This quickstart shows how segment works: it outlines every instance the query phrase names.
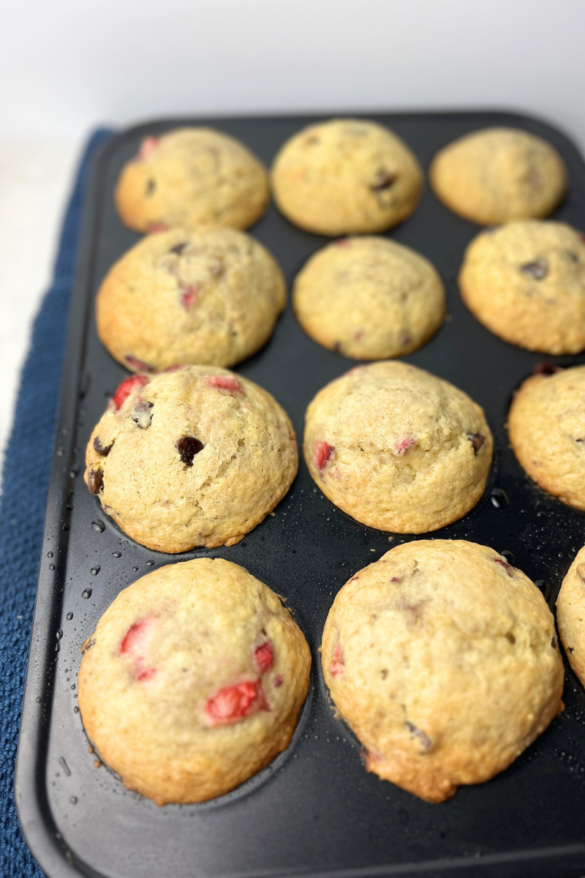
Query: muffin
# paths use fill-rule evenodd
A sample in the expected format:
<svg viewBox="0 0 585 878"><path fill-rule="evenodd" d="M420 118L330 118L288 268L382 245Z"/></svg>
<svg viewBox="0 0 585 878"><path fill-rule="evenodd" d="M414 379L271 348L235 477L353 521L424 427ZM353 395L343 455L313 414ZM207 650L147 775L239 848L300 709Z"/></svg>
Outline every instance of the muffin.
<svg viewBox="0 0 585 878"><path fill-rule="evenodd" d="M213 547L236 544L272 510L287 492L299 468L294 430L287 415L270 394L252 382L218 367L186 366L154 377L138 374L122 383L93 431L86 452L85 480L91 493L97 496L105 512L132 538L151 549L172 553L184 552L198 546Z"/></svg>
<svg viewBox="0 0 585 878"><path fill-rule="evenodd" d="M563 161L557 151L542 138L522 130L507 128L489 128L472 132L445 146L435 156L429 169L429 179L436 196L452 211L467 219L483 225L492 225L521 219L540 218L550 215L563 198L567 188L567 172Z"/></svg>
<svg viewBox="0 0 585 878"><path fill-rule="evenodd" d="M271 173L272 189L277 206L289 220L307 231L330 236L379 232L397 224L407 218L414 210L422 194L423 176L418 161L404 142L388 129L369 121L358 119L335 119L327 122L310 125L287 141L276 156Z"/></svg>
<svg viewBox="0 0 585 878"><path fill-rule="evenodd" d="M562 709L563 667L555 635L554 620L540 592L529 579L491 548L464 541L423 540L402 544L356 574L337 594L323 630L322 671L336 709L363 744L366 769L429 802L441 802L454 795L459 785L485 782L512 763Z"/></svg>
<svg viewBox="0 0 585 878"><path fill-rule="evenodd" d="M293 306L300 324L307 334L324 347L357 359L382 359L406 355L423 345L440 327L445 313L445 295L441 279L431 263L412 250L383 237L356 237L339 240L314 254L296 278L293 290Z"/></svg>
<svg viewBox="0 0 585 878"><path fill-rule="evenodd" d="M585 510L585 365L563 370L552 366L548 368L541 368L523 383L515 395L508 416L509 437L515 454L521 465L531 478L546 491L574 508Z"/></svg>
<svg viewBox="0 0 585 878"><path fill-rule="evenodd" d="M221 559L204 558L162 567L122 591L98 622L95 632L85 641L79 677L79 704L85 731L104 762L120 776L125 786L154 800L157 804L201 802L228 793L260 770L289 745L308 689L311 658L305 638L278 596L240 566Z"/></svg>
<svg viewBox="0 0 585 878"><path fill-rule="evenodd" d="M279 267L265 248L244 233L229 229L207 229L196 232L179 230L148 236L129 251L111 268L101 286L96 300L97 328L100 339L115 359L133 371L163 371L171 366L189 364L234 365L254 353L266 343L286 302L285 282Z"/></svg>
<svg viewBox="0 0 585 878"><path fill-rule="evenodd" d="M176 227L191 228L208 225L240 229L245 229L254 224L265 212L269 198L268 179L265 167L241 142L219 131L202 127L177 129L157 136L149 136L144 139L136 156L124 165L115 189L115 203L123 223L138 232L154 232Z"/></svg>
<svg viewBox="0 0 585 878"><path fill-rule="evenodd" d="M307 410L304 443L304 454L308 469L316 484L333 503L358 521L381 530L413 534L436 530L462 517L474 507L483 494L492 458L493 439L482 409L460 390L447 382L413 366L397 362L382 362L356 368L329 384L318 393Z"/></svg>
<svg viewBox="0 0 585 878"><path fill-rule="evenodd" d="M468 246L459 276L459 284L463 300L474 316L492 332L507 341L527 349L558 355L578 353L585 348L585 240L582 233L562 223L533 220L513 223L480 234Z"/></svg>
<svg viewBox="0 0 585 878"><path fill-rule="evenodd" d="M557 623L560 637L566 652L570 665L582 684L585 685L585 547L578 552L563 581L556 603L557 615Z"/></svg>

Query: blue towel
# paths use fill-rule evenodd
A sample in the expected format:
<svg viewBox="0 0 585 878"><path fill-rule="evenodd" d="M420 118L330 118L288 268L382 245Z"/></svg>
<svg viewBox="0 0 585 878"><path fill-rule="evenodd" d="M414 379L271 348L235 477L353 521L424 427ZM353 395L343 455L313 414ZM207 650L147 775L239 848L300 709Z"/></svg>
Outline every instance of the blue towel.
<svg viewBox="0 0 585 878"><path fill-rule="evenodd" d="M83 206L91 160L96 150L113 132L98 129L91 137L84 152L64 221L52 284L43 301L33 327L30 350L22 373L12 432L7 446L3 472L3 493L0 503L0 678L3 684L0 705L0 875L4 878L42 878L43 874L30 853L21 833L16 813L13 790L15 761L27 658L42 541L47 493L68 320L70 296L74 278Z"/></svg>

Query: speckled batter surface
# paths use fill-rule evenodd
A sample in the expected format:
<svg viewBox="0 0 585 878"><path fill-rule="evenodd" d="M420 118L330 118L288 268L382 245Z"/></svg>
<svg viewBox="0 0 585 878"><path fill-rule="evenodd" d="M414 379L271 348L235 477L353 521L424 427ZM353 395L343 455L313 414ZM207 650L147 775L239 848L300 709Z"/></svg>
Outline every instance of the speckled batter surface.
<svg viewBox="0 0 585 878"><path fill-rule="evenodd" d="M296 278L293 290L293 307L301 326L315 341L332 350L357 359L383 359L401 356L416 350L435 333L443 321L445 310L445 295L441 278L429 261L411 249L385 238L368 236L342 239L324 248L312 256Z"/></svg>
<svg viewBox="0 0 585 878"><path fill-rule="evenodd" d="M305 638L277 595L243 568L221 559L199 559L163 567L139 580L118 595L82 648L84 652L79 675L79 703L85 730L106 764L119 774L126 787L153 799L157 804L199 802L222 795L251 777L288 746L308 690L311 659Z"/></svg>
<svg viewBox="0 0 585 878"><path fill-rule="evenodd" d="M115 202L122 221L131 228L141 232L159 231L175 227L188 228L208 225L244 229L256 222L263 215L269 200L268 175L262 163L239 141L221 132L207 128L182 128L157 136L149 136L144 139L137 155L123 167L115 191Z"/></svg>
<svg viewBox="0 0 585 878"><path fill-rule="evenodd" d="M366 769L430 802L440 802L454 795L459 785L484 782L506 768L549 724L562 707L563 667L555 635L554 620L541 594L531 581L491 548L463 541L413 541L389 551L377 562L359 571L337 594L323 631L322 662L324 677L336 708L363 744Z"/></svg>
<svg viewBox="0 0 585 878"><path fill-rule="evenodd" d="M545 490L565 503L578 509L585 510L585 366L578 366L550 374L542 373L531 376L521 386L514 398L508 417L508 427L511 443L517 458L530 477Z"/></svg>
<svg viewBox="0 0 585 878"><path fill-rule="evenodd" d="M423 175L417 159L404 142L388 129L368 121L356 119L335 119L327 122L308 126L285 143L275 158L271 173L272 189L277 206L291 222L311 232L332 236L378 232L395 225L410 215L418 203L423 187Z"/></svg>
<svg viewBox="0 0 585 878"><path fill-rule="evenodd" d="M563 223L534 220L510 223L499 228L481 233L468 245L459 277L459 283L463 300L475 316L490 330L505 340L531 350L559 355L581 352L585 347L585 239L582 233Z"/></svg>
<svg viewBox="0 0 585 878"><path fill-rule="evenodd" d="M286 302L286 288L282 273L275 261L265 248L245 233L229 229L207 229L198 232L179 230L148 236L124 255L109 271L99 290L96 303L98 335L114 358L133 371L160 371L177 364L209 364L231 366L250 356L266 343Z"/></svg>
<svg viewBox="0 0 585 878"><path fill-rule="evenodd" d="M562 159L554 147L538 136L519 129L503 128L490 128L473 132L445 146L435 156L429 169L429 179L434 192L444 204L456 213L479 224L491 225L513 220L546 217L557 207L567 189L567 172Z"/></svg>
<svg viewBox="0 0 585 878"><path fill-rule="evenodd" d="M288 416L270 394L252 382L217 367L190 366L151 377L139 374L123 382L93 431L87 448L85 480L89 490L99 498L103 508L129 536L149 548L170 553L183 552L197 546L212 547L235 544L266 517L287 492L297 472L298 462L295 434Z"/></svg>
<svg viewBox="0 0 585 878"><path fill-rule="evenodd" d="M476 505L483 493L492 458L493 439L482 409L460 390L442 379L413 366L394 361L357 367L329 384L318 393L307 410L303 452L309 471L316 484L335 505L362 523L387 531L403 533L420 533L435 530L460 518Z"/></svg>

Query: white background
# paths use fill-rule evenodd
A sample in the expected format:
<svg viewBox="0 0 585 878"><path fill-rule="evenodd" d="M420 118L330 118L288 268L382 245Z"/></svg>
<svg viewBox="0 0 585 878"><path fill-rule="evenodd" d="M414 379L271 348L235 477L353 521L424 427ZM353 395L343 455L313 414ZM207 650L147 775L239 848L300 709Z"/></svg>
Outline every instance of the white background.
<svg viewBox="0 0 585 878"><path fill-rule="evenodd" d="M564 130L585 150L585 0L296 0L62 0L3 0L0 6L0 382L0 450L9 430L18 372L27 347L30 322L49 277L60 217L78 149L90 129L100 123L123 126L144 118L171 114L234 114L313 109L333 113L355 109L506 107L541 116Z"/></svg>

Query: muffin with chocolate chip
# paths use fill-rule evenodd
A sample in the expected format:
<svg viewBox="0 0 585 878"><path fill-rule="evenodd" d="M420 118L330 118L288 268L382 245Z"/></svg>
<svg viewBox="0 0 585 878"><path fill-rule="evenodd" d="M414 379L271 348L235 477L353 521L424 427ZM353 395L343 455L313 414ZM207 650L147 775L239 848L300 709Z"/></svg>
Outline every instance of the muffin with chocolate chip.
<svg viewBox="0 0 585 878"><path fill-rule="evenodd" d="M197 231L176 230L149 236L128 251L109 271L99 290L96 302L97 328L100 339L115 359L133 371L161 371L175 365L193 364L234 365L259 350L269 339L286 301L285 282L279 267L265 248L245 233L229 229L208 229Z"/></svg>
<svg viewBox="0 0 585 878"><path fill-rule="evenodd" d="M553 146L538 136L519 129L505 128L489 128L470 133L443 147L435 156L430 166L429 177L432 188L440 200L455 213L480 224L492 225L516 220L547 217L557 206L567 190L567 173L563 160Z"/></svg>
<svg viewBox="0 0 585 878"><path fill-rule="evenodd" d="M187 366L152 377L140 373L122 383L92 433L87 449L85 480L91 493L97 496L105 510L131 538L151 549L172 553L187 551L198 546L213 547L236 544L266 516L286 494L298 468L296 438L289 417L271 395L252 382L218 367Z"/></svg>
<svg viewBox="0 0 585 878"><path fill-rule="evenodd" d="M460 785L484 782L505 769L538 737L561 710L564 673L555 633L554 619L537 587L493 549L465 541L434 540L409 542L389 551L378 561L361 570L338 592L325 623L321 652L324 677L336 709L362 743L366 769L429 802L441 802L453 796Z"/></svg>
<svg viewBox="0 0 585 878"><path fill-rule="evenodd" d="M127 226L140 232L152 232L174 228L193 228L207 225L240 229L245 229L254 224L265 212L269 199L268 177L265 167L240 141L211 128L194 127L178 129L143 139L137 154L124 165L115 189L115 201L121 219Z"/></svg>
<svg viewBox="0 0 585 878"><path fill-rule="evenodd" d="M304 456L310 473L316 484L334 504L360 522L382 530L413 534L436 530L462 517L474 507L483 494L492 459L493 439L482 409L458 388L424 370L399 362L382 362L355 368L321 390L308 407L304 440Z"/></svg>
<svg viewBox="0 0 585 878"><path fill-rule="evenodd" d="M419 348L437 331L443 320L445 311L445 296L442 281L434 267L420 254L387 238L368 236L342 239L320 250L310 258L295 280L293 294L293 307L303 329L318 343L332 350L357 359L383 359L405 355Z"/></svg>
<svg viewBox="0 0 585 878"><path fill-rule="evenodd" d="M535 374L525 380L515 395L508 415L508 431L513 450L521 465L532 479L546 491L572 507L585 511L585 365L562 370L558 367L551 366L547 368L538 368Z"/></svg>
<svg viewBox="0 0 585 878"><path fill-rule="evenodd" d="M467 248L459 277L459 284L463 300L474 316L492 332L507 341L530 350L558 355L578 353L585 348L585 240L582 233L563 223L536 220L510 223L499 228L483 232L475 238Z"/></svg>
<svg viewBox="0 0 585 878"><path fill-rule="evenodd" d="M232 790L264 767L289 744L308 690L311 659L306 639L277 595L243 568L221 559L199 559L160 568L139 580L118 595L84 644L79 679L79 702L84 728L103 761L119 775L125 786L154 800L156 804L202 802Z"/></svg>
<svg viewBox="0 0 585 878"><path fill-rule="evenodd" d="M287 141L276 156L271 173L273 194L278 207L289 220L307 231L330 236L368 233L382 231L406 219L414 210L422 194L423 176L416 157L401 139L388 129L372 122L351 118L334 120L308 126Z"/></svg>

